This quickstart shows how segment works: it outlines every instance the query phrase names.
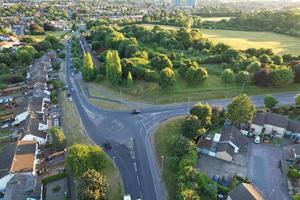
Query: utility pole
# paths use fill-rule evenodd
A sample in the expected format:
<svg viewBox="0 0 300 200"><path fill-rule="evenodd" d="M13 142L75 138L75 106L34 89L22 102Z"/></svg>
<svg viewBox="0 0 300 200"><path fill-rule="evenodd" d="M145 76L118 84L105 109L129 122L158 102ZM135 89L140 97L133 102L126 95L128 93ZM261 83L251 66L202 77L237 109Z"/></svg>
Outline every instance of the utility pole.
<svg viewBox="0 0 300 200"><path fill-rule="evenodd" d="M162 154L161 159L162 164L161 167L162 174L163 176L164 163L164 156Z"/></svg>
<svg viewBox="0 0 300 200"><path fill-rule="evenodd" d="M190 105L190 95L188 99L187 110L187 115L189 113L190 107L189 109Z"/></svg>
<svg viewBox="0 0 300 200"><path fill-rule="evenodd" d="M241 90L241 94L242 94L244 90L244 86L245 82L244 80L242 86Z"/></svg>

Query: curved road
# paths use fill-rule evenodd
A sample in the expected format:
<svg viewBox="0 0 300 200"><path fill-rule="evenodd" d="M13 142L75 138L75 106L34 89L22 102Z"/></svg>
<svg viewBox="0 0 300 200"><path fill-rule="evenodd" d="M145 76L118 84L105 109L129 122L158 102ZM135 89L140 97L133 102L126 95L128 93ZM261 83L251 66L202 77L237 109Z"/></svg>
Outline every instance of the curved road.
<svg viewBox="0 0 300 200"><path fill-rule="evenodd" d="M111 150L105 150L107 154L111 157L121 173L125 189L125 193L130 194L133 200L140 198L144 200L164 200L166 197L157 164L155 154L153 151L150 135L156 126L163 121L175 116L184 115L188 113L189 109L196 102L155 106L148 106L142 109L142 114L138 115L133 115L129 112L108 110L99 108L91 104L87 99L88 94L81 86L81 78L79 74L72 75L70 43L67 41L66 66L67 83L69 88L73 87L75 91L71 94L81 119L81 122L91 140L98 145L102 145L106 142L110 142L113 146ZM283 93L274 95L278 100L280 104L294 104L295 93ZM216 100L209 100L204 102L225 107L232 99L218 99ZM263 106L263 96L253 96L252 99L256 107Z"/></svg>

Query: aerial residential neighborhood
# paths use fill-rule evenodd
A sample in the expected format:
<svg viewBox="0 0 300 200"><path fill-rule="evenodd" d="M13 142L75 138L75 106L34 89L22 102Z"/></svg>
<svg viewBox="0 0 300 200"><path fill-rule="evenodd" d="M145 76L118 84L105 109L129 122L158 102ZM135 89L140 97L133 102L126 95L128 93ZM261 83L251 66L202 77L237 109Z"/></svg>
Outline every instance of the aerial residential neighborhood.
<svg viewBox="0 0 300 200"><path fill-rule="evenodd" d="M202 0L148 0L58 1L0 0L0 200L300 200L300 0Z"/></svg>

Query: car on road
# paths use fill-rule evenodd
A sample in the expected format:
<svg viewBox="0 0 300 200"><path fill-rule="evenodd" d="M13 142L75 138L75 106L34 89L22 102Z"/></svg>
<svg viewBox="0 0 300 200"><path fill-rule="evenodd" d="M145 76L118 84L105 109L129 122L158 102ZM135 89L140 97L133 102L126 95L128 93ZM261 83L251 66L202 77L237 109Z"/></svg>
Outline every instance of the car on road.
<svg viewBox="0 0 300 200"><path fill-rule="evenodd" d="M123 198L123 200L131 200L131 195L129 194L125 194Z"/></svg>
<svg viewBox="0 0 300 200"><path fill-rule="evenodd" d="M141 112L141 111L137 109L133 109L135 110L132 110L132 114L140 114Z"/></svg>
<svg viewBox="0 0 300 200"><path fill-rule="evenodd" d="M75 92L75 90L72 86L71 91L71 92Z"/></svg>
<svg viewBox="0 0 300 200"><path fill-rule="evenodd" d="M72 97L69 97L68 100L70 102L74 101L73 100Z"/></svg>
<svg viewBox="0 0 300 200"><path fill-rule="evenodd" d="M261 137L257 135L254 137L254 143L259 144L261 143Z"/></svg>
<svg viewBox="0 0 300 200"><path fill-rule="evenodd" d="M105 142L103 145L104 148L107 149L111 149L112 148L112 144L108 142Z"/></svg>

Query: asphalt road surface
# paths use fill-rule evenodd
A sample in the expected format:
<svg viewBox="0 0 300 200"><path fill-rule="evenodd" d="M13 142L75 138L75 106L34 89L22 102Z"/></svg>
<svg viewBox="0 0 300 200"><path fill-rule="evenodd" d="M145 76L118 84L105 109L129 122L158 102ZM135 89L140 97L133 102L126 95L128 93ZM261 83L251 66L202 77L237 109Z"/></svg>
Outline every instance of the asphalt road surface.
<svg viewBox="0 0 300 200"><path fill-rule="evenodd" d="M144 200L163 200L166 198L154 151L150 139L150 135L156 126L169 118L182 115L186 115L195 102L155 106L148 105L142 109L140 115L134 115L125 111L116 111L99 108L91 104L87 99L88 94L82 87L80 74L73 74L71 63L71 44L67 42L66 64L67 82L69 88L74 88L75 91L72 94L73 101L81 118L81 122L86 132L93 142L100 146L107 142L111 143L113 147L110 149L104 149L109 156L113 159L114 163L121 173L125 189L125 193L131 195L132 199L136 199L140 198ZM296 93L282 93L274 95L278 100L281 105L293 104ZM209 100L203 102L225 107L232 99L218 99L216 100ZM252 96L252 101L258 107L263 106L263 100L264 96ZM86 41L82 41L83 48L87 51L90 51ZM132 107L138 103L131 103Z"/></svg>

